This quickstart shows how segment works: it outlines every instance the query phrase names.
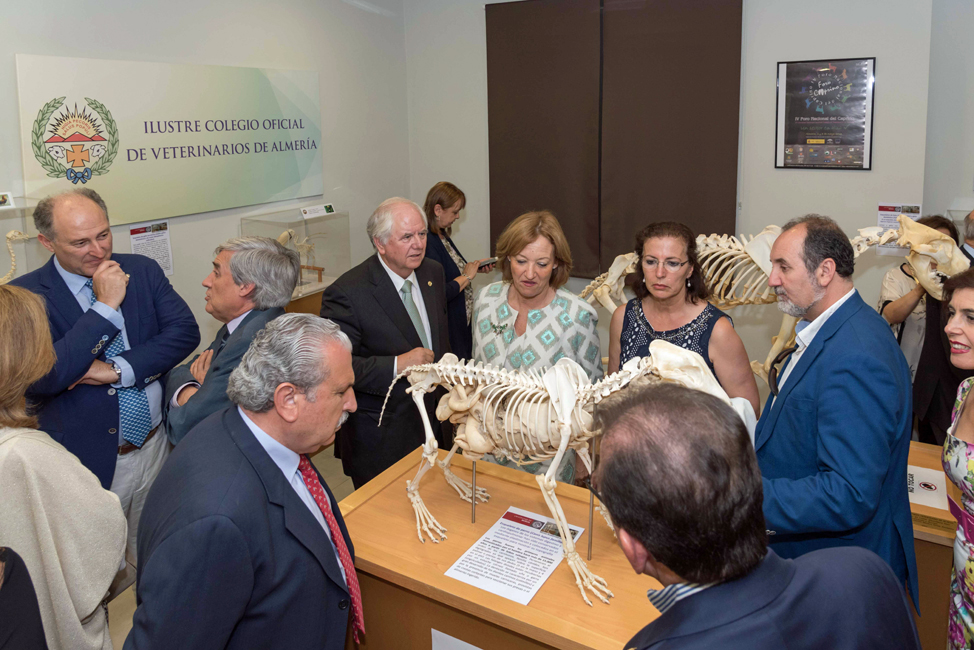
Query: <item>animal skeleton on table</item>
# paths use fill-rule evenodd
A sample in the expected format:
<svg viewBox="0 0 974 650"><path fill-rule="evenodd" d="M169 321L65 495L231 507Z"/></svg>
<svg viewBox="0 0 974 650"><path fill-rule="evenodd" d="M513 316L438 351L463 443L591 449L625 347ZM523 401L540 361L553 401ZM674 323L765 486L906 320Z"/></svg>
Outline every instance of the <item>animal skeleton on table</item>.
<svg viewBox="0 0 974 650"><path fill-rule="evenodd" d="M721 310L743 305L773 304L778 299L768 283L771 270L770 250L782 229L771 224L754 237L725 235L699 235L696 240L701 271L713 294L710 301ZM899 229L884 230L878 227L859 229L859 235L850 241L856 257L872 246L895 242L899 246L909 248L908 260L916 272L917 281L936 299L940 299L943 279L967 269L969 263L952 239L936 230L917 223L904 215L899 215ZM618 256L607 273L597 278L580 293L592 304L596 300L613 312L617 306L613 299L624 302L623 288L626 275L635 271L639 256L634 252ZM772 338L772 347L764 363L751 361L752 371L766 381L772 363L781 351L794 343L796 317L784 315L779 333Z"/></svg>
<svg viewBox="0 0 974 650"><path fill-rule="evenodd" d="M407 483L407 493L415 512L418 538L424 543L424 532L434 543L446 539L446 530L427 509L419 492L420 480L435 463L442 467L446 480L464 501L487 501L489 494L478 485L475 495L470 484L450 471L450 462L457 451L474 462L487 454L508 458L519 465L548 460L553 461L545 474L536 477L559 531L566 560L572 570L585 602L591 605L586 588L605 603L613 595L602 578L593 574L576 551L563 510L555 494L555 474L567 450L574 449L590 473L593 469L587 443L599 433L594 418L594 407L607 397L637 382L671 381L718 396L740 411L751 406L741 398L730 400L699 355L661 340L650 344L651 356L630 361L619 371L593 384L578 364L565 357L542 373L507 370L471 361L465 363L448 353L438 362L410 367L395 378L389 392L400 378L407 377L412 387L408 388L423 420L426 437L421 464L415 477ZM424 395L440 385L449 391L439 401L435 417L458 425L454 445L443 461L437 461L438 446L424 406Z"/></svg>

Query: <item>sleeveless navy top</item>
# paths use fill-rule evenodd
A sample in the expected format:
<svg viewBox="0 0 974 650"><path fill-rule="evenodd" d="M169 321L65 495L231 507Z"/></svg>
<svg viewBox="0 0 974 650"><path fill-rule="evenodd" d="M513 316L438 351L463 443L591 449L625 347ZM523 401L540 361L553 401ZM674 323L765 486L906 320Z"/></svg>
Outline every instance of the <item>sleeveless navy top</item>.
<svg viewBox="0 0 974 650"><path fill-rule="evenodd" d="M651 341L661 339L683 348L700 354L713 373L714 367L709 355L709 342L714 326L719 319L725 317L733 323L727 314L708 303L705 308L694 320L676 329L656 332L646 318L638 298L634 298L626 306L621 336L620 367L632 358L648 356L649 352L648 348Z"/></svg>

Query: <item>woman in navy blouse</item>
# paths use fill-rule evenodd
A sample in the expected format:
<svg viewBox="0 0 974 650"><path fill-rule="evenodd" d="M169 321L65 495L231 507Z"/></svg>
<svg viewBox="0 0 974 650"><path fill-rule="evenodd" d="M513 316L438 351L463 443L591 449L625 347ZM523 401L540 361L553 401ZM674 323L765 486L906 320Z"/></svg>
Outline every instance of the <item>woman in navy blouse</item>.
<svg viewBox="0 0 974 650"><path fill-rule="evenodd" d="M477 272L485 273L491 271L495 265L479 266L483 260L467 262L450 238L451 226L459 217L459 212L465 207L465 194L450 182L439 182L430 189L424 205L424 210L428 220L429 236L427 240L426 256L438 262L443 266L446 278L453 278L445 283L450 343L453 354L462 359L470 359L472 352L471 320L473 297L471 283Z"/></svg>

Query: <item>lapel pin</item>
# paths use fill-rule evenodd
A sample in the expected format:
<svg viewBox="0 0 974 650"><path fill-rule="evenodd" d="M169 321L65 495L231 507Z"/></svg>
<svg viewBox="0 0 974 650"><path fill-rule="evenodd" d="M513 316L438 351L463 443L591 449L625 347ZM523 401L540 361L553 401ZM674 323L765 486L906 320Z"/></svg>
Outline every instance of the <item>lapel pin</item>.
<svg viewBox="0 0 974 650"><path fill-rule="evenodd" d="M433 286L433 283L430 281L428 281L428 286L431 287Z"/></svg>

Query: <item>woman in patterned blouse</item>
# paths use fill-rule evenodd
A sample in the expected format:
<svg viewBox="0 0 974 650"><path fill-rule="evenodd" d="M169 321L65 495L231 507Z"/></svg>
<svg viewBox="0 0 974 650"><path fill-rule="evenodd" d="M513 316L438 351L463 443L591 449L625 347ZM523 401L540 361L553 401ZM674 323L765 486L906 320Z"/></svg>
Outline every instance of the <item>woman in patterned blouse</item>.
<svg viewBox="0 0 974 650"><path fill-rule="evenodd" d="M649 342L661 339L700 354L721 385L730 397L744 397L751 403L756 415L760 413L758 391L744 346L729 316L706 301L710 293L698 265L695 236L687 226L673 222L656 222L637 233L635 251L640 257L634 288L636 297L614 312L610 325L609 372L615 372L629 359L647 355Z"/></svg>
<svg viewBox="0 0 974 650"><path fill-rule="evenodd" d="M430 235L427 240L426 257L437 261L444 267L445 277L454 279L446 281L446 293L449 335L451 351L462 359L470 359L472 350L471 325L473 296L472 281L476 274L488 272L494 269L494 264L479 267L484 260L466 261L450 237L452 224L459 218L459 213L465 206L465 194L450 182L439 182L430 189L426 198L424 210L428 220Z"/></svg>
<svg viewBox="0 0 974 650"><path fill-rule="evenodd" d="M549 211L524 213L508 225L497 241L496 254L504 280L489 285L479 292L474 303L473 359L492 365L514 370L542 372L544 368L552 366L562 357L570 358L579 364L593 382L601 378L603 373L596 312L589 304L564 288L572 267L571 253L565 236L557 220ZM572 482L575 474L575 454L567 453L557 476L558 481ZM551 461L520 466L523 470L538 474L545 471ZM506 459L496 460L488 455L485 459L511 465Z"/></svg>

